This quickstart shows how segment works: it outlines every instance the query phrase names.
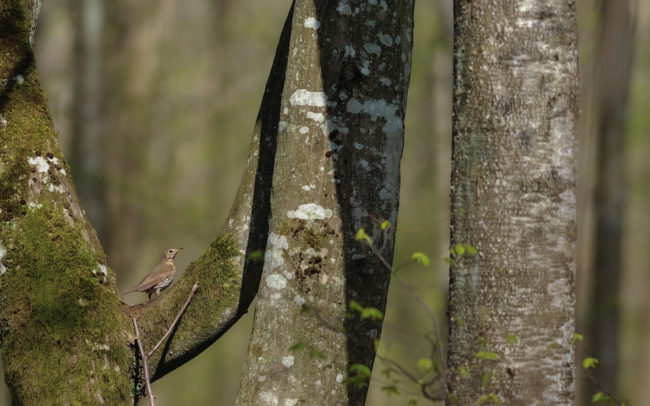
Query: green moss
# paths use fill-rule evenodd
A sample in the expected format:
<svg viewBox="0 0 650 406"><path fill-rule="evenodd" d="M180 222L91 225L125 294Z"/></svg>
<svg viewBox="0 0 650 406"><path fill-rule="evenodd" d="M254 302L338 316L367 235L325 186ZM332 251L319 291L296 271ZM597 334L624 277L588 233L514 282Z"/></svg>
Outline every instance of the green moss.
<svg viewBox="0 0 650 406"><path fill-rule="evenodd" d="M2 312L3 361L7 381L14 391L18 401L27 404L96 404L100 395L107 404L123 404L130 401L130 383L127 371L131 354L121 335L125 321L112 291L92 274L97 264L78 230L69 225L61 209L46 202L41 208L28 210L25 216L2 226L2 241L8 249L3 262L8 271L1 277L0 296L5 300Z"/></svg>
<svg viewBox="0 0 650 406"><path fill-rule="evenodd" d="M231 235L218 235L199 259L190 264L184 274L171 290L162 294L160 299L155 298L147 307L147 312L138 320L144 344L145 350L151 349L162 336L185 301L194 283L198 281L199 288L182 319L173 339L168 355L172 357L177 354L192 350L215 334L215 327L222 319L226 310L238 306L241 289L241 272L239 266L233 265L233 259L241 256ZM162 352L158 351L152 358L150 365L156 365Z"/></svg>

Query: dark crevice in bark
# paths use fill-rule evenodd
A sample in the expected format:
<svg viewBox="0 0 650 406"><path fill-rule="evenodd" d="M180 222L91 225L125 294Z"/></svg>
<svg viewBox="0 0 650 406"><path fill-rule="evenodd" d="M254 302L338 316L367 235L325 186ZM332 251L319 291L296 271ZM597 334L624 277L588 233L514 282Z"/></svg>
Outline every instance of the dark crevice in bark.
<svg viewBox="0 0 650 406"><path fill-rule="evenodd" d="M336 130L330 132L329 141L334 154L333 161L338 210L341 218L341 230L343 234L345 290L345 309L349 308L350 301L355 301L366 307L373 307L385 313L391 271L382 264L381 260L355 238L357 231L364 227L371 235L380 227L371 219L388 220L392 223L382 255L389 265L393 262L395 235L399 205L399 166L397 176L397 199L389 201L379 197L385 180L385 167L373 173L379 183L370 180L366 174L359 170L358 161L364 158L369 160L364 152L356 150L357 143L375 147L386 154L389 134L383 131L366 134L359 130L367 123L359 122L357 128L350 128L349 134L342 134ZM407 24L412 21L413 3L409 1L389 2L388 11L394 13L393 24L385 21L383 12L370 8L349 16L350 22L346 22L338 5L334 2L315 2L316 20L322 25L338 24L338 29L327 32L318 31L318 49L321 66L322 87L329 101L326 106L327 118L346 117L344 123L351 127L357 118L345 111L346 102L339 97L343 91L351 98L358 98L361 103L374 100L395 104L398 108L395 114L404 123L410 68L405 79L400 76L399 69L404 69L404 64L410 64L410 55L400 63L400 55L388 54L403 49L397 45L383 48L381 58L388 67L382 73L393 79L393 87L384 87L376 82L379 75L375 72L363 73L358 59L346 57L345 46L353 47L359 52L381 32L394 37L413 28ZM379 340L382 328L382 322L348 316L343 325L347 340L347 369L356 363L372 368L375 360L376 350L373 338ZM361 386L346 384L350 405L364 405L369 385ZM401 158L403 146L403 131L397 153ZM366 23L375 19L377 25L369 27ZM413 40L402 34L402 41L409 42ZM363 40L364 34L368 34L370 41ZM362 257L358 253L367 249ZM381 245L383 241L379 240L374 243Z"/></svg>

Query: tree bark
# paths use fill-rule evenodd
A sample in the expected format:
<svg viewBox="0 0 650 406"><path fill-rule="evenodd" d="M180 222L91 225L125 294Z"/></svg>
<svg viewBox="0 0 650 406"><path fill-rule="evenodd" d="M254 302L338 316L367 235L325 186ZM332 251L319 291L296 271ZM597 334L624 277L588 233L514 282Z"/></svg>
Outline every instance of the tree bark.
<svg viewBox="0 0 650 406"><path fill-rule="evenodd" d="M372 219L387 220L396 227L399 191L399 165L403 143L403 127L411 62L413 1L398 0L363 3L297 0L290 15L291 33L278 127L277 158L275 162L268 243L248 355L237 400L242 405L337 404L364 404L368 382L360 382L360 386L346 384L351 364L362 364L372 369L381 322L361 319L347 308L352 299L363 306L384 310L390 272L369 249L355 240L355 233L363 226L378 244L382 244L380 227ZM390 232L383 253L390 264L392 258L394 235Z"/></svg>
<svg viewBox="0 0 650 406"><path fill-rule="evenodd" d="M578 71L576 14L574 1L555 0L546 2L505 0L491 3L456 0L454 6L455 17L451 245L455 252L450 272L448 371L448 404L464 405L489 402L513 405L572 404L574 383L574 288L576 224L575 154L578 113ZM457 244L469 244L477 249L479 255L471 256Z"/></svg>
<svg viewBox="0 0 650 406"><path fill-rule="evenodd" d="M591 302L590 330L587 336L591 351L589 355L597 358L600 363L594 374L599 383L608 390L616 392L619 360L620 290L620 279L622 263L622 240L625 199L625 182L623 174L623 153L625 125L631 69L633 59L635 18L629 0L604 0L600 11L601 23L597 51L595 83L596 95L596 113L597 120L596 133L598 148L598 161L596 177L595 210L594 284Z"/></svg>

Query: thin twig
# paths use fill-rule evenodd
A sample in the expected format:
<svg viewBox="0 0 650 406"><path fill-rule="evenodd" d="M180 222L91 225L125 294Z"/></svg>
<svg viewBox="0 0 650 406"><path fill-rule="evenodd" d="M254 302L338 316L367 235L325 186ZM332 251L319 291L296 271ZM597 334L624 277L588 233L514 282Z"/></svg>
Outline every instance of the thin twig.
<svg viewBox="0 0 650 406"><path fill-rule="evenodd" d="M146 388L149 400L149 406L155 406L154 401L154 397L151 389L150 382L148 366L148 357L145 355L141 340L140 339L138 327L136 318L134 316L132 319L136 336L136 342L138 346L142 359L143 367L144 371Z"/></svg>
<svg viewBox="0 0 650 406"><path fill-rule="evenodd" d="M431 384L432 384L440 379L440 375L436 375L431 379L425 382L420 379L414 375L404 367L397 362L388 358L384 357L380 355L377 355L378 359L388 368L403 375L418 386L420 387L420 391L419 395L430 400L437 401L441 401L445 399L445 395L442 389L440 394L431 394L427 392L426 388Z"/></svg>
<svg viewBox="0 0 650 406"><path fill-rule="evenodd" d="M150 358L155 352L169 336L172 332L178 322L180 318L187 308L198 287L198 281L194 283L194 284L190 293L183 306L180 310L164 335L149 353L146 358Z"/></svg>
<svg viewBox="0 0 650 406"><path fill-rule="evenodd" d="M390 270L392 274L399 282L418 302L426 312L433 323L434 327L433 331L434 331L437 341L441 342L437 320L429 308L420 296L415 292L415 288L406 282L393 268L387 261L379 251L372 245L368 244L373 252L380 260L386 268ZM439 346L440 352L439 354L441 363L445 362L444 354L441 346Z"/></svg>
<svg viewBox="0 0 650 406"><path fill-rule="evenodd" d="M600 392L608 397L614 402L618 405L622 405L631 406L631 405L627 400L623 400L617 397L612 393L605 389L603 385L593 376L589 370L583 367L583 372L588 381Z"/></svg>

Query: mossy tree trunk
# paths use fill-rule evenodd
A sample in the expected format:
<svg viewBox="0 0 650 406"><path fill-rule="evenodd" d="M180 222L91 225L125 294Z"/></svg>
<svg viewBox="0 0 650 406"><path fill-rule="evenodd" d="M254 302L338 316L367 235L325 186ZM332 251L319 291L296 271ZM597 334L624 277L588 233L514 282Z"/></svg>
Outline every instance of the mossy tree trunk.
<svg viewBox="0 0 650 406"><path fill-rule="evenodd" d="M17 404L90 404L97 403L124 404L130 402L132 389L129 373L134 358L124 334L126 320L116 295L114 275L106 268L106 259L94 231L88 222L76 196L69 176L70 170L61 153L49 114L45 97L41 89L30 42L37 12L33 7L34 1L3 1L0 6L0 116L0 283L2 356L6 380Z"/></svg>
<svg viewBox="0 0 650 406"><path fill-rule="evenodd" d="M381 334L381 321L362 320L349 306L351 301L383 311L391 273L368 248L355 239L356 232L364 227L378 245L383 244L379 221L388 220L395 228L399 198L399 166L403 144L403 129L411 62L413 1L394 0L371 2L296 0L293 6L289 50L280 111L276 121L278 133L268 243L248 355L237 400L240 405L315 404L331 405L364 404L367 388L363 374L349 373L351 365L360 363L372 369L375 353L375 342ZM383 253L388 262L392 261L394 233L390 230ZM359 386L344 382L349 377L358 380Z"/></svg>
<svg viewBox="0 0 650 406"><path fill-rule="evenodd" d="M509 405L572 404L574 383L574 249L576 237L575 204L575 159L578 112L578 74L576 13L574 1L558 0L543 2L533 0L486 2L455 0L454 5L454 75L451 245L468 244L478 249L478 255L469 256L463 248L456 251L450 272L448 380L448 404L500 403Z"/></svg>

